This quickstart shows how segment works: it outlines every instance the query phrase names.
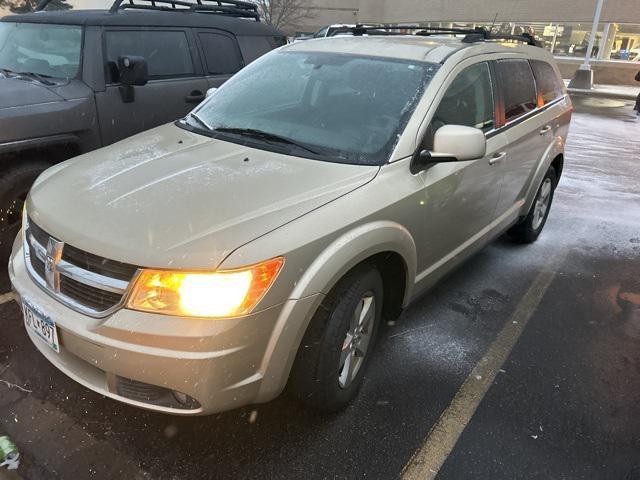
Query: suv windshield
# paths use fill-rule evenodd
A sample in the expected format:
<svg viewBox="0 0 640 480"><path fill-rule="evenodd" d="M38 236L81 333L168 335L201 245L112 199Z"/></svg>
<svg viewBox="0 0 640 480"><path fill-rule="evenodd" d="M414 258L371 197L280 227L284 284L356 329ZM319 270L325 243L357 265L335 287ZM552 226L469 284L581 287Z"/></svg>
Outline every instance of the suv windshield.
<svg viewBox="0 0 640 480"><path fill-rule="evenodd" d="M17 73L31 73L47 77L62 78L75 78L79 70L82 36L82 28L78 26L52 25L24 23L0 22L0 71L7 71Z"/></svg>
<svg viewBox="0 0 640 480"><path fill-rule="evenodd" d="M374 165L386 162L423 92L440 65L430 63L321 52L275 52L250 65L226 83L222 89L195 111L188 121L192 128L211 130L210 135L220 135L231 141L250 143L257 148L270 149L277 147L294 151L299 156L346 163Z"/></svg>

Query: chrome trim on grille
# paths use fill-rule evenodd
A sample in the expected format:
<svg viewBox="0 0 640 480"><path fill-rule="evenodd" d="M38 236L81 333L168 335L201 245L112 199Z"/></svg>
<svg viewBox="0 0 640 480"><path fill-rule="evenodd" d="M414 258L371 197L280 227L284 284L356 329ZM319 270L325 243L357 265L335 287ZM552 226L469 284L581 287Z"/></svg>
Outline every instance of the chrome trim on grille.
<svg viewBox="0 0 640 480"><path fill-rule="evenodd" d="M105 276L97 273L91 272L76 266L64 260L60 260L57 265L57 270L60 274L71 278L79 282L87 285L114 293L124 294L128 288L129 282ZM37 242L37 240L28 232L26 233L28 241L34 249L38 258L42 261L46 262L47 253L45 248Z"/></svg>
<svg viewBox="0 0 640 480"><path fill-rule="evenodd" d="M139 269L134 273L130 282L117 279L86 270L61 259L56 264L56 271L60 276L68 278L78 283L114 294L121 295L120 301L104 310L98 310L84 304L60 291L54 291L49 287L45 278L35 270L31 258L31 247L39 261L46 265L48 256L46 247L40 244L30 231L28 219L26 215L23 221L23 244L26 268L33 281L46 293L68 307L85 315L95 318L105 318L124 306L128 298L129 289L139 274Z"/></svg>

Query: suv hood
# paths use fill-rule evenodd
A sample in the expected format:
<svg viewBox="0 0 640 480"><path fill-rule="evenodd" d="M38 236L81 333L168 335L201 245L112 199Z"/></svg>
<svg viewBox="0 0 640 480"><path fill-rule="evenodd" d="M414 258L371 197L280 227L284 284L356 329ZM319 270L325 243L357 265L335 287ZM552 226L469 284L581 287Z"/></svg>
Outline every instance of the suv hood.
<svg viewBox="0 0 640 480"><path fill-rule="evenodd" d="M216 267L235 249L363 185L375 177L380 167L347 165L300 158L251 148L191 133L174 125L166 125L56 166L46 171L33 186L27 204L28 213L34 222L55 237L78 248L104 257L145 267L195 269L211 269Z"/></svg>
<svg viewBox="0 0 640 480"><path fill-rule="evenodd" d="M33 105L60 101L65 100L45 86L33 81L14 78L5 78L0 75L0 109Z"/></svg>

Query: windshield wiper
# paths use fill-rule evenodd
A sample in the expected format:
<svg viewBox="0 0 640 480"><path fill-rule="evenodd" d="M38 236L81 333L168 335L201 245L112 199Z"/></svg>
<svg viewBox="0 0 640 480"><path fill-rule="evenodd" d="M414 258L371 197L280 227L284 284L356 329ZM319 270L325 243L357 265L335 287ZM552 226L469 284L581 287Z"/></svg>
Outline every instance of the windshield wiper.
<svg viewBox="0 0 640 480"><path fill-rule="evenodd" d="M4 68L0 68L0 73L2 73L5 78L10 78L10 75L16 75L16 72L13 71L9 69Z"/></svg>
<svg viewBox="0 0 640 480"><path fill-rule="evenodd" d="M205 129L210 131L213 130L211 126L207 124L204 120L195 113L192 112L188 114L187 118L192 118L198 123L202 126L206 128Z"/></svg>
<svg viewBox="0 0 640 480"><path fill-rule="evenodd" d="M49 76L33 72L18 72L17 75L29 77L33 78L44 84L48 86L52 86L56 84L52 82L47 79L48 78L53 78Z"/></svg>
<svg viewBox="0 0 640 480"><path fill-rule="evenodd" d="M261 139L267 141L271 141L279 143L291 145L309 152L315 155L322 155L319 151L308 146L286 137L271 133L256 129L244 128L222 127L218 127L213 130L217 132L236 134L252 138Z"/></svg>

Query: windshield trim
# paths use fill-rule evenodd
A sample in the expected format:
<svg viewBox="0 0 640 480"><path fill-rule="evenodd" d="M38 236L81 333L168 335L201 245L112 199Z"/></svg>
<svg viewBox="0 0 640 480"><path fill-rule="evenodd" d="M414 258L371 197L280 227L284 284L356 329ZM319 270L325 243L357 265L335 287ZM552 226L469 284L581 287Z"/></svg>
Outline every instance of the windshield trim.
<svg viewBox="0 0 640 480"><path fill-rule="evenodd" d="M75 24L57 23L53 22L44 24L43 23L24 21L17 21L13 19L6 21L0 17L0 24L13 24L32 25L40 28L43 25L53 25L62 27L79 28L81 32L80 53L78 67L75 77L59 77L51 76L46 78L57 83L58 86L61 82L69 82L73 80L82 80L84 68L84 56L86 36L86 29L84 24ZM2 68L1 64L0 68Z"/></svg>

